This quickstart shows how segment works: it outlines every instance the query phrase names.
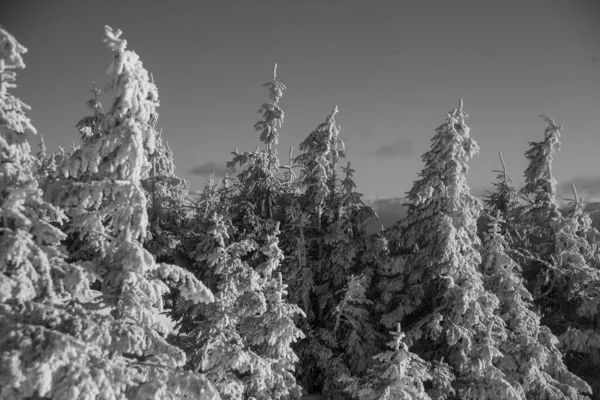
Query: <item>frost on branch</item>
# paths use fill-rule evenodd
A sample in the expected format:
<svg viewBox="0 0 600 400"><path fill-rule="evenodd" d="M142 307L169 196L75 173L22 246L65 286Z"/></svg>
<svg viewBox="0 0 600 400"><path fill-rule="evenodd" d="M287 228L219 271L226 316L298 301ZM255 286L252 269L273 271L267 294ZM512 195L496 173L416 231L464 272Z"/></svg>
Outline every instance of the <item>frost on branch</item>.
<svg viewBox="0 0 600 400"><path fill-rule="evenodd" d="M36 397L64 400L126 398L160 398L170 399L193 398L219 399L218 395L203 376L173 368L184 363L185 355L165 342L155 341L152 347L148 347L146 337L157 334L123 321L116 321L109 316L91 314L81 306L50 306L29 302L25 304L12 303L0 305L0 347L3 351L0 360L0 398L5 399L18 399Z"/></svg>

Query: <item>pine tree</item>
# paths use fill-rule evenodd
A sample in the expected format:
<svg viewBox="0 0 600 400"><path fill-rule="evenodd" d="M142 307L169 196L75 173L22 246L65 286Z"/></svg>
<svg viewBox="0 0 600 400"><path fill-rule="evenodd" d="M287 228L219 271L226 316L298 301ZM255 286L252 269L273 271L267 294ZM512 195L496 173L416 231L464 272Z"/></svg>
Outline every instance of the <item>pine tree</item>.
<svg viewBox="0 0 600 400"><path fill-rule="evenodd" d="M257 215L265 219L274 219L274 209L277 202L278 188L276 175L279 169L276 146L279 140L278 128L282 125L284 118L284 113L278 104L286 88L284 84L276 80L276 74L277 64L275 64L272 81L262 85L268 87L271 103L264 103L258 111L264 117L254 125L254 129L260 133L260 139L265 145L264 151L257 147L255 151L240 153L237 149L232 153L234 158L225 165L235 171L236 166L243 169L236 177L237 185L240 199L252 199L252 203L246 200L240 208L244 209L249 207L255 209Z"/></svg>
<svg viewBox="0 0 600 400"><path fill-rule="evenodd" d="M554 252L554 238L553 222L560 218L559 204L556 198L556 181L552 174L552 162L554 154L560 147L560 127L551 119L542 115L546 125L543 142L530 142L530 149L526 151L525 156L530 161L525 172L525 186L519 191L524 199L523 204L518 208L516 217L518 229L515 235L522 239L529 238L525 240L519 240L518 248L524 255L526 262L521 263L524 267L524 273L529 284L534 283L533 297L538 298L544 280L543 275L548 274L547 263L552 263L551 257ZM546 272L537 273L541 270Z"/></svg>
<svg viewBox="0 0 600 400"><path fill-rule="evenodd" d="M554 242L555 254L551 257L554 262L548 276L549 281L539 300L544 312L544 321L559 337L566 350L566 361L571 370L583 377L593 386L595 399L600 397L600 383L597 378L600 374L600 269L598 265L598 254L596 248L600 235L597 230L591 227L589 216L583 211L585 204L578 197L575 189L571 213L553 220Z"/></svg>
<svg viewBox="0 0 600 400"><path fill-rule="evenodd" d="M265 243L259 250L257 242L245 239L236 242L230 232L234 228L219 215L215 213L211 218L206 233L199 242L195 254L196 268L211 285L217 299L213 304L194 304L179 300L173 313L181 317L179 333L188 334L188 339L182 338L182 344L190 354L190 367L205 373L215 384L223 399L276 399L299 398L302 392L293 375L294 366L298 360L291 348L291 344L303 335L295 326L292 317L300 311L296 306L285 303L286 287L281 280L281 274L274 274L283 255L278 246L278 230L267 236ZM265 261L254 268L244 258L258 250L265 257Z"/></svg>
<svg viewBox="0 0 600 400"><path fill-rule="evenodd" d="M523 267L523 274L541 314L543 324L548 326L566 348L566 365L594 385L594 396L600 396L596 378L600 362L600 326L598 322L598 305L600 301L600 272L595 242L599 234L593 229L583 210L584 204L575 196L572 213L562 214L556 196L556 181L552 174L553 155L560 146L560 127L552 119L542 116L546 125L543 141L530 143L530 148L525 154L529 162L525 175L525 185L521 192L526 197L512 219L511 239L516 259Z"/></svg>
<svg viewBox="0 0 600 400"><path fill-rule="evenodd" d="M434 399L456 398L518 399L520 395L493 362L503 357L496 343L504 332L504 322L494 313L498 306L498 299L484 288L479 267L481 260L478 250L480 245L476 232L476 221L483 206L470 192L466 182L467 162L478 150L478 146L469 136L462 105L448 114L446 122L437 129L429 151L423 155L424 168L407 197L409 204L408 215L390 236L394 251L402 255L403 263L395 271L398 277L392 278L395 288L384 283L382 296L390 300L387 306L388 311L382 318L382 323L391 328L400 321L407 329L407 345L413 352L434 364L432 372L432 387L427 393Z"/></svg>
<svg viewBox="0 0 600 400"><path fill-rule="evenodd" d="M390 349L373 357L379 361L376 367L368 371L367 378L361 381L344 377L342 381L350 383L346 390L359 400L388 400L399 399L426 400L430 399L425 390L424 383L432 378L427 371L427 363L408 350L407 346L403 341L404 335L398 322L396 331L390 332L394 339L387 344Z"/></svg>
<svg viewBox="0 0 600 400"><path fill-rule="evenodd" d="M591 388L580 378L569 372L562 360L563 356L558 347L559 342L548 327L541 325L539 316L532 311L532 296L523 284L519 266L507 253L508 244L502 233L502 226L505 222L502 218L500 212L496 211L495 215L491 214L487 215L489 230L485 236L482 254L482 265L485 276L485 287L499 297L498 313L506 323L507 333L499 347L504 357L498 361L498 368L503 371L513 386L520 389L521 395L526 398L565 399L576 399L585 398L581 392L590 392Z"/></svg>
<svg viewBox="0 0 600 400"><path fill-rule="evenodd" d="M173 263L178 265L187 264L185 257L182 240L188 235L192 222L196 217L196 209L192 198L189 193L189 182L178 177L175 171L174 154L172 150L162 138L162 134L157 134L155 151L150 156L151 168L148 178L142 180L142 185L149 200L148 205L148 228L149 239L144 242L145 246L159 261Z"/></svg>
<svg viewBox="0 0 600 400"><path fill-rule="evenodd" d="M182 318L179 322L179 333L184 335L181 340L181 344L190 355L189 360L190 368L206 373L224 399L238 399L247 398L249 392L245 376L250 375L250 380L257 376L264 378L262 374L265 363L260 363L260 358L248 348L239 332L238 325L247 313L261 312L261 292L256 290L256 274L241 258L256 247L248 241L236 242L231 241L226 224L221 215L213 214L205 236L199 242L195 261L201 269L203 277L216 294L216 301L208 304L195 304L181 299L177 301L172 315L177 319ZM239 308L242 296L248 297L253 296L258 300L253 302L258 309L251 309L246 303L243 310Z"/></svg>
<svg viewBox="0 0 600 400"><path fill-rule="evenodd" d="M331 399L346 398L345 384L339 381L342 376L362 376L372 363L370 358L380 350L378 343L382 337L375 331L375 321L369 309L373 301L368 298L375 263L378 258L386 255L386 243L379 238L368 238L365 227L377 217L374 211L363 203L360 194L354 191L353 170L349 165L341 170L346 174L343 180L337 173L338 161L344 157L344 144L339 135L340 130L335 121L337 106L332 112L300 145L301 154L294 160L294 164L302 167L299 178L301 193L296 202L293 215L289 222L293 229L288 230L288 234L296 235L296 241L288 240L292 261L288 266L291 295L295 302L303 307L308 319L300 323L308 339L299 343L298 349L302 360L300 376L305 386L311 391L319 391Z"/></svg>
<svg viewBox="0 0 600 400"><path fill-rule="evenodd" d="M76 125L76 127L80 134L83 143L87 142L92 137L101 135L101 124L104 117L103 108L100 102L99 97L101 93L99 89L96 87L95 82L92 91L92 98L85 102L86 106L93 112L93 115L82 118Z"/></svg>
<svg viewBox="0 0 600 400"><path fill-rule="evenodd" d="M509 175L508 176L506 165L502 156L502 152L499 152L499 157L503 168L502 171L492 171L498 173L497 177L497 181L492 183L493 189L490 193L490 190L485 197L484 202L488 210L492 213L498 211L504 215L512 215L514 211L519 205L519 194L515 187L513 182Z"/></svg>
<svg viewBox="0 0 600 400"><path fill-rule="evenodd" d="M283 256L279 246L279 223L276 218L283 213L279 203L280 195L290 188L278 174L279 166L275 147L278 140L278 128L283 120L283 111L277 106L285 86L276 80L275 73L273 81L264 85L269 87L271 103L266 103L259 109L264 118L255 124L255 130L261 133L260 139L265 143L265 149L258 148L253 152L240 153L236 150L232 161L226 164L233 169L237 166L243 168L236 178L224 180L217 184L211 178L200 197L199 206L201 228L194 231L196 246L192 255L194 262L193 271L217 293L215 304L190 306L180 301L173 313L181 327L180 332L189 332L195 339L185 345L191 353L192 366L213 376L223 398L246 398L267 399L299 398L301 390L293 375L297 358L291 347L292 343L304 336L293 322L302 312L298 307L287 302L286 285L276 273ZM227 229L222 221L223 217L227 222Z"/></svg>
<svg viewBox="0 0 600 400"><path fill-rule="evenodd" d="M162 309L162 296L168 288L159 278L176 282L183 297L194 302L212 302L212 293L190 273L172 265L156 264L151 254L142 248L148 221L145 196L140 181L148 176L149 166L145 151L152 153L154 145L154 118L158 99L157 88L149 81L147 72L136 54L126 49L127 42L120 38L121 31L106 27L106 43L115 56L109 69L114 100L111 109L102 116L99 130L84 141L59 168L57 178L48 184L47 198L67 209L74 231L79 233L82 241L91 242L96 253L82 264L90 280L97 280L100 292L92 291L90 296L73 298L71 307L49 316L45 323L56 330L62 330L60 336L48 336L45 343L54 351L44 355L45 363L38 372L59 379L71 362L84 365L71 372L76 380L79 374L98 376L102 385L93 390L108 397L151 398L219 398L210 383L201 375L180 369L185 363L185 353L164 341L166 329L156 318L156 312ZM78 385L91 385L86 379L84 383L57 381L65 393L52 398L79 398ZM27 318L43 318L45 311L29 313ZM94 366L90 373L83 369L86 362ZM75 361L80 354L68 347L80 349L82 361ZM49 368L57 357L62 362Z"/></svg>

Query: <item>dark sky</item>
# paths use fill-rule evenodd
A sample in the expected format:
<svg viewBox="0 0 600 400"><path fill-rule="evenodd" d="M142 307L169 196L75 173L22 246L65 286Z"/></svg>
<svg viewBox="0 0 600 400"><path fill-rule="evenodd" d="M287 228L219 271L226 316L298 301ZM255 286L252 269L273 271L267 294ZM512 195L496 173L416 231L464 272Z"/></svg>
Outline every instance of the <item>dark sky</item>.
<svg viewBox="0 0 600 400"><path fill-rule="evenodd" d="M19 73L17 94L33 108L28 114L51 150L79 140L74 125L88 113L83 103L89 98L92 79L102 88L109 82L105 73L112 56L102 42L105 24L123 30L130 48L138 53L157 83L161 100L159 127L174 150L179 174L200 189L208 171L221 169L233 149L252 150L260 143L252 125L260 118L256 112L269 95L261 85L271 79L273 64L278 62L278 79L288 86L280 103L287 116L281 132L280 159L287 162L288 146L297 146L327 115L336 103L339 107L338 121L356 176L359 191L371 197L399 197L409 190L422 166L420 155L427 150L435 128L443 122L446 114L463 98L472 136L483 150L471 163L468 182L476 194L496 178L492 170L499 167L497 152L502 151L513 179L520 182L526 164L523 154L529 141L542 139L544 124L538 114L546 114L563 126L562 149L556 158L554 172L563 185L575 180L588 197L600 196L600 0L510 0L380 1L376 0L204 1L54 1L6 0L0 3L0 23L30 51L25 55L27 69Z"/></svg>

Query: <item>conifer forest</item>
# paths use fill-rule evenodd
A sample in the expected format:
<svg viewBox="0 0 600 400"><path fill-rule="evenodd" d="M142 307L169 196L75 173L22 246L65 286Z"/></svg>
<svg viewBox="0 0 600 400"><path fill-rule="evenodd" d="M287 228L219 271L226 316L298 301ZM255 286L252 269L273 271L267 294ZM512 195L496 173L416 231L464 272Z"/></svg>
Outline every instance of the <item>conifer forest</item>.
<svg viewBox="0 0 600 400"><path fill-rule="evenodd" d="M0 396L1 400L184 399L294 399L317 394L324 399L381 399L600 400L600 234L575 186L568 206L560 205L552 170L553 156L559 150L562 126L546 115L539 120L539 141L521 144L527 164L523 187L515 187L500 156L497 179L482 200L471 194L466 178L470 160L480 150L468 127L468 99L440 118L411 190L405 194L408 213L391 228L372 232L366 228L377 223L377 213L358 193L336 116L344 111L332 105L296 149L277 149L285 111L279 106L286 88L274 71L266 71L264 104L257 98L256 149L232 149L226 178L208 180L200 194L190 194L189 182L177 176L169 131L157 131L159 91L153 77L119 31L106 26L104 37L108 78L99 77L87 104L90 112L74 122L81 139L67 150L49 151L28 116L29 106L11 92L28 50L0 27ZM101 105L101 93L112 101Z"/></svg>

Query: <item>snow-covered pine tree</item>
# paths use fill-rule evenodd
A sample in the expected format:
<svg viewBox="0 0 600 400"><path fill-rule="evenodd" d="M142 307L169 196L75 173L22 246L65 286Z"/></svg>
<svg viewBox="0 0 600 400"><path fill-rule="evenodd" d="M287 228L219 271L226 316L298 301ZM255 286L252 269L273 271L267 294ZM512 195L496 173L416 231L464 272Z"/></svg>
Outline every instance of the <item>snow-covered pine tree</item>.
<svg viewBox="0 0 600 400"><path fill-rule="evenodd" d="M189 193L189 182L178 177L175 172L174 153L159 132L156 138L155 150L149 157L152 166L148 178L142 180L142 186L145 190L148 200L148 238L143 245L155 256L158 261L173 263L181 266L188 265L182 246L182 241L187 235L196 216L196 209L192 198Z"/></svg>
<svg viewBox="0 0 600 400"><path fill-rule="evenodd" d="M56 164L55 159L52 155L48 155L47 150L44 139L42 135L40 135L40 141L39 145L40 150L36 154L36 161L35 159L36 170L35 174L39 184L45 181L47 177L54 174L56 170Z"/></svg>
<svg viewBox="0 0 600 400"><path fill-rule="evenodd" d="M585 205L574 189L573 209L566 215L562 215L553 221L554 241L555 252L552 258L554 267L548 275L551 280L539 299L543 312L543 321L558 335L565 348L566 361L571 370L587 380L593 387L594 399L600 399L600 338L600 270L598 262L598 239L600 235L596 229L592 227L589 216L584 211Z"/></svg>
<svg viewBox="0 0 600 400"><path fill-rule="evenodd" d="M80 134L83 144L92 137L101 135L101 124L104 117L103 108L100 102L99 97L101 93L93 81L92 97L84 104L93 112L93 115L82 118L76 125L76 127Z"/></svg>
<svg viewBox="0 0 600 400"><path fill-rule="evenodd" d="M293 375L297 358L290 345L303 336L292 320L303 312L296 306L286 302L286 286L276 273L283 255L278 245L279 227L274 214L282 214L278 201L280 193L289 189L290 185L277 175L279 164L276 153L278 134L277 130L283 119L283 113L277 104L285 87L273 77L273 81L267 84L272 102L264 104L259 111L264 118L254 125L265 145L265 149L258 148L253 152L240 153L236 150L232 161L227 164L230 168L241 167L242 171L234 178L223 181L218 185L210 180L200 198L201 228L194 233L198 237L193 255L195 262L193 271L204 279L217 294L215 305L208 306L176 307L173 314L185 332L189 331L200 346L193 344L186 346L192 351L193 368L214 368L217 384L222 395L227 398L245 398L268 399L299 398L301 390ZM221 358L217 353L231 348L235 346L242 356L238 363L231 365L226 355ZM221 321L218 329L206 325L209 320ZM218 222L225 217L229 228ZM222 216L213 218L213 211ZM219 237L214 236L217 231L222 232ZM217 359L210 362L205 361L212 357ZM204 217L211 212L210 219Z"/></svg>
<svg viewBox="0 0 600 400"><path fill-rule="evenodd" d="M108 362L98 366L93 365L101 361L100 354L64 331L65 312L59 301L87 292L87 272L81 266L66 263L60 244L65 235L51 224L63 222L65 216L59 209L44 201L33 172L36 162L31 153L28 136L37 132L25 114L29 107L8 91L15 86L16 69L25 67L22 56L27 50L8 32L0 27L0 228L0 397L4 399L16 399L50 395L57 399L73 399L84 387L92 396L110 381L103 373L117 371L122 365Z"/></svg>
<svg viewBox="0 0 600 400"><path fill-rule="evenodd" d="M178 326L180 337L180 345L189 354L188 367L207 374L216 387L223 399L239 399L248 398L250 391L246 384L247 380L257 380L264 377L263 373L264 363L260 363L261 359L248 348L240 334L238 326L241 319L246 316L246 311L264 312L264 297L257 287L257 273L241 260L247 253L255 249L255 245L247 241L235 242L230 240L229 229L222 216L215 213L206 219L206 232L197 238L197 250L194 256L196 269L215 294L215 302L195 304L184 299L178 299L171 313ZM242 296L255 298L253 310L250 304L245 304L243 311L239 306Z"/></svg>
<svg viewBox="0 0 600 400"><path fill-rule="evenodd" d="M335 118L337 107L300 145L301 153L293 163L302 167L299 178L299 183L302 193L295 202L294 215L290 215L288 234L298 235L295 242L288 237L289 251L293 256L289 260L287 269L292 299L303 307L308 316L308 320L300 322L307 339L299 343L298 350L302 361L300 375L303 384L311 391L319 391L331 399L346 398L345 384L338 380L343 376L359 376L365 373L371 362L371 357L379 352L378 342L380 338L374 328L376 321L368 310L372 303L368 296L374 264L378 258L385 256L387 249L385 241L381 238L368 238L365 227L376 219L375 212L363 203L360 194L354 191L353 170L349 165L341 170L346 174L343 179L338 176L337 169L339 160L345 156L344 147Z"/></svg>
<svg viewBox="0 0 600 400"><path fill-rule="evenodd" d="M552 163L554 154L560 147L560 131L562 127L555 124L555 121L545 116L541 116L546 125L544 135L544 140L540 142L530 142L530 149L525 152L525 156L530 161L525 172L525 185L522 189L521 192L532 197L532 202L536 208L545 208L550 212L557 211L558 205L556 198L556 181L552 174Z"/></svg>
<svg viewBox="0 0 600 400"><path fill-rule="evenodd" d="M221 216L215 213L208 220L206 233L199 238L195 255L196 269L210 285L216 295L216 302L208 304L193 304L188 301L178 301L173 312L178 320L179 332L185 334L180 340L190 355L189 367L206 374L215 384L223 399L278 399L299 398L302 392L293 375L295 364L298 360L291 348L291 343L302 337L301 331L295 327L292 317L300 311L297 306L285 303L286 288L276 270L283 255L278 246L278 229L268 235L261 249L255 241L244 239L236 242L233 238L234 227ZM254 268L246 259L258 251L265 256L265 261Z"/></svg>
<svg viewBox="0 0 600 400"><path fill-rule="evenodd" d="M408 350L407 346L403 341L404 335L398 322L396 331L390 332L394 339L387 344L390 349L373 357L379 361L374 368L369 369L365 379L359 379L344 377L341 381L350 384L345 390L359 400L391 400L396 399L431 400L426 392L424 383L431 379L426 362Z"/></svg>
<svg viewBox="0 0 600 400"><path fill-rule="evenodd" d="M153 152L155 144L154 130L158 93L136 53L126 49L127 42L120 37L122 33L107 26L105 42L115 55L108 72L113 77L110 87L114 100L110 110L103 115L98 130L88 137L59 168L56 179L48 184L45 195L55 203L65 207L70 218L71 231L79 233L81 242L90 242L95 251L83 265L91 278L99 283L100 291L86 298L79 297L73 301L77 315L71 315L71 320L59 321L73 336L73 341L81 340L91 343L98 359L112 360L121 370L99 368L101 372L115 382L114 397L143 398L220 398L209 382L201 375L181 369L186 360L184 352L167 343L163 336L166 332L165 326L157 320L156 313L162 309L162 296L168 288L160 279L167 279L176 283L183 297L193 302L213 302L212 293L190 273L176 266L156 263L151 254L143 248L141 241L146 237L148 220L145 195L140 181L148 176L150 165L146 154ZM76 354L65 352L64 361ZM58 342L54 349L66 351Z"/></svg>
<svg viewBox="0 0 600 400"><path fill-rule="evenodd" d="M591 388L580 378L569 371L563 362L563 356L558 346L559 341L548 327L541 325L540 318L532 309L533 298L524 285L520 273L520 268L507 252L508 243L501 232L505 223L499 210L485 216L488 222L488 231L485 235L482 253L482 265L485 287L499 298L498 313L506 323L507 333L499 345L503 356L497 363L498 368L506 375L507 379L520 393L523 398L566 399L580 399L587 398L582 393L591 392Z"/></svg>
<svg viewBox="0 0 600 400"><path fill-rule="evenodd" d="M393 327L400 321L406 329L408 348L425 360L433 363L432 386L428 393L432 399L458 398L517 399L522 397L494 364L502 355L497 344L505 334L504 323L495 313L499 299L485 289L479 267L481 260L479 252L480 242L476 233L476 222L482 207L478 199L471 195L466 180L469 159L478 151L478 146L469 135L461 100L460 107L448 113L446 121L437 129L429 151L422 156L425 166L407 197L409 204L408 214L389 235L393 250L403 255L403 262L394 269L398 277L391 276L394 286L387 285L384 278L382 298L388 298L387 313L381 318L384 326Z"/></svg>
<svg viewBox="0 0 600 400"><path fill-rule="evenodd" d="M502 171L493 170L497 173L497 181L492 183L493 189L492 191L487 191L484 201L486 208L492 213L499 211L504 215L513 213L515 208L519 206L519 194L515 187L513 182L509 175L508 176L506 165L502 156L502 152L499 152L499 156L502 166Z"/></svg>
<svg viewBox="0 0 600 400"><path fill-rule="evenodd" d="M515 247L524 254L523 262L518 260L520 265L524 268L523 272L528 284L534 284L533 295L537 301L541 292L545 275L549 272L546 263L552 263L551 257L554 252L554 231L552 227L553 222L560 218L559 204L556 198L556 181L552 174L552 162L554 154L560 147L560 131L562 127L555 124L554 120L541 115L546 124L543 141L537 142L530 142L530 148L524 153L529 162L525 175L525 186L519 191L523 200L521 207L517 208L516 219L519 223L514 227L518 230L512 235L524 240L518 240Z"/></svg>
<svg viewBox="0 0 600 400"><path fill-rule="evenodd" d="M258 111L264 117L254 125L254 129L260 133L260 140L266 145L264 150L257 147L255 151L241 153L236 149L233 153L233 159L225 165L233 170L237 167L244 169L237 174L236 178L239 195L239 199L252 199L252 201L245 200L242 208L250 207L255 210L255 214L265 219L275 218L274 213L276 207L279 181L276 176L279 169L279 161L277 157L277 146L279 139L278 128L282 125L284 118L284 113L278 104L286 87L276 79L277 64L274 65L273 80L264 84L269 90L270 103L264 103Z"/></svg>
<svg viewBox="0 0 600 400"><path fill-rule="evenodd" d="M570 370L576 372L594 386L594 396L600 398L600 388L596 382L600 364L600 327L598 320L600 297L600 270L598 266L597 238L599 234L591 226L589 218L583 210L584 204L575 196L572 213L562 214L556 196L556 181L552 174L553 155L560 146L560 127L549 117L542 116L546 124L543 142L530 142L530 148L525 154L529 162L525 175L525 185L521 190L524 200L511 219L511 242L516 261L523 266L523 274L541 314L541 321L557 335L565 347L565 361Z"/></svg>

